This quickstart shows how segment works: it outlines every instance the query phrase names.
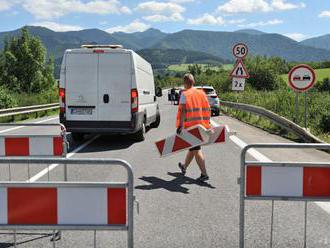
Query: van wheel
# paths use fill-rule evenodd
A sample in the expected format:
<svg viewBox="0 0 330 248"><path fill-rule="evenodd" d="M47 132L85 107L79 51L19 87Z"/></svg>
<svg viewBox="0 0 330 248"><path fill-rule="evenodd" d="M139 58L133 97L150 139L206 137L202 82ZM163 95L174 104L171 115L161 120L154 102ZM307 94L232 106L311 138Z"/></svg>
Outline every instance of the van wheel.
<svg viewBox="0 0 330 248"><path fill-rule="evenodd" d="M71 133L71 138L72 136L73 141L78 142L80 142L84 140L84 134L82 133Z"/></svg>
<svg viewBox="0 0 330 248"><path fill-rule="evenodd" d="M161 119L159 111L157 111L156 117L156 121L151 124L150 127L154 128L158 128L160 124Z"/></svg>
<svg viewBox="0 0 330 248"><path fill-rule="evenodd" d="M142 123L142 128L137 132L134 134L133 135L133 140L139 142L141 142L145 140L146 128L145 122Z"/></svg>

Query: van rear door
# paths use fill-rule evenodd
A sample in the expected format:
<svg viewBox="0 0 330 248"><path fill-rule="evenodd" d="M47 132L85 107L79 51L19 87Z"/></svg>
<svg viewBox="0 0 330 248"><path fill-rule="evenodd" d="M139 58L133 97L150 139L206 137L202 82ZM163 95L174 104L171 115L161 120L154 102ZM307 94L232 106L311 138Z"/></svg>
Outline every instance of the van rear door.
<svg viewBox="0 0 330 248"><path fill-rule="evenodd" d="M99 90L98 107L98 115L100 121L131 121L131 98L132 76L132 62L130 53L122 52L114 52L112 53L100 53L99 56L98 86Z"/></svg>
<svg viewBox="0 0 330 248"><path fill-rule="evenodd" d="M67 111L66 115L68 120L85 121L98 119L97 107L98 91L97 87L98 73L98 55L91 53L66 53L66 99Z"/></svg>

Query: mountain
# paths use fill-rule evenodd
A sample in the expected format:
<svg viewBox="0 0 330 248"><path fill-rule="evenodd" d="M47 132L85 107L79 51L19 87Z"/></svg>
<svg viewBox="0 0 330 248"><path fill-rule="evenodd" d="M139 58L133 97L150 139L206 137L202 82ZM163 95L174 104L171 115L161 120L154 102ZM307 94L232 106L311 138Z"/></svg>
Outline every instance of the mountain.
<svg viewBox="0 0 330 248"><path fill-rule="evenodd" d="M258 30L252 29L243 29L235 31L237 33L242 33L254 35L258 35L265 34L265 33Z"/></svg>
<svg viewBox="0 0 330 248"><path fill-rule="evenodd" d="M125 42L129 45L125 46L136 50L137 49L142 49L150 47L154 45L161 40L167 36L167 34L160 31L161 30L151 28L143 32L137 32L129 34L128 33L118 32L113 33L111 36L120 41Z"/></svg>
<svg viewBox="0 0 330 248"><path fill-rule="evenodd" d="M299 43L306 46L310 46L315 48L319 48L323 49L330 50L330 34L326 35L318 37L305 40Z"/></svg>
<svg viewBox="0 0 330 248"><path fill-rule="evenodd" d="M317 61L328 60L330 57L330 51L305 46L285 36L277 34L268 34L268 33L256 35L238 32L222 32L206 31L184 30L179 32L167 35L165 38L153 46L153 48L168 49L180 49L196 51L200 51L218 56L224 59L233 60L231 50L234 43L243 42L247 44L249 48L250 54L257 55L274 56L278 56L290 61Z"/></svg>
<svg viewBox="0 0 330 248"><path fill-rule="evenodd" d="M218 65L223 64L228 62L216 56L201 52L176 49L143 49L136 52L148 61L151 61L152 65L154 69L165 69L168 65L177 64L190 64L194 63L203 64L211 64Z"/></svg>
<svg viewBox="0 0 330 248"><path fill-rule="evenodd" d="M144 56L154 65L159 66L185 61L192 63L204 61L216 62L233 61L234 59L231 53L233 44L240 42L246 43L249 47L250 54L255 55L278 56L290 61L297 61L301 62L329 60L330 56L330 36L326 36L308 40L299 43L283 35L264 33L257 30L249 29L245 29L234 32L201 31L195 30L185 30L168 34L152 28L142 32L129 33L117 32L111 34L98 29L90 29L78 31L62 32L56 32L43 27L27 26L28 29L31 34L40 38L50 54L54 56L56 64L56 75L58 75L60 65L63 54L66 49L79 47L83 44L121 44L126 48L137 50ZM3 46L5 37L11 37L19 35L20 29L7 32L0 32L0 50Z"/></svg>

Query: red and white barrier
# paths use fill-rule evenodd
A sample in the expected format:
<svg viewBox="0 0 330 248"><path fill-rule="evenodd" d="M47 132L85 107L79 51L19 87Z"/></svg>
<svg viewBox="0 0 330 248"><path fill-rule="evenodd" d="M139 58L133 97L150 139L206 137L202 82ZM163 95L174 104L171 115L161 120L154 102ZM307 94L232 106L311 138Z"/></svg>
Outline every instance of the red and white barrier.
<svg viewBox="0 0 330 248"><path fill-rule="evenodd" d="M176 134L168 137L155 143L158 150L161 156L171 155L177 152L183 151L190 148L201 145L210 145L218 143L222 143L226 142L226 136L227 134L225 126L216 126L209 130L200 125L199 125L186 130L182 130L181 134L179 135Z"/></svg>
<svg viewBox="0 0 330 248"><path fill-rule="evenodd" d="M330 168L308 167L280 167L247 165L246 174L246 195L252 197L273 197L271 196L280 197L330 197Z"/></svg>
<svg viewBox="0 0 330 248"><path fill-rule="evenodd" d="M172 154L176 152L182 151L190 148L196 146L203 144L208 141L209 135L208 136L208 131L203 126L199 125L190 129L184 130L183 129L180 135L175 134L157 142L156 141L156 146L161 156L164 156Z"/></svg>
<svg viewBox="0 0 330 248"><path fill-rule="evenodd" d="M0 137L0 156L62 156L64 151L63 150L63 146L64 140L62 136L45 136L47 137L39 136L35 136L31 137Z"/></svg>
<svg viewBox="0 0 330 248"><path fill-rule="evenodd" d="M9 187L7 188L0 188L0 224L5 225L126 225L126 188L65 187L26 188Z"/></svg>

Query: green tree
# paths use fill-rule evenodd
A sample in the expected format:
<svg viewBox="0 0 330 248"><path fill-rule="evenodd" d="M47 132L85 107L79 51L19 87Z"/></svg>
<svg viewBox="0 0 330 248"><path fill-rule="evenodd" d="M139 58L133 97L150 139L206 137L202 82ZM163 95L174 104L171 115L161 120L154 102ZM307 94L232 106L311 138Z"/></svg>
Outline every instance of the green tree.
<svg viewBox="0 0 330 248"><path fill-rule="evenodd" d="M56 83L53 75L54 71L54 59L50 58L46 63L46 50L39 38L31 36L26 28L23 28L19 37L14 37L9 40L6 40L3 53L0 60L0 66L1 74L0 83L7 88L13 91L31 93L39 93L50 88Z"/></svg>

